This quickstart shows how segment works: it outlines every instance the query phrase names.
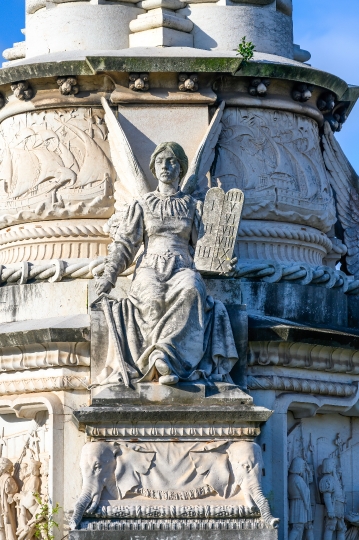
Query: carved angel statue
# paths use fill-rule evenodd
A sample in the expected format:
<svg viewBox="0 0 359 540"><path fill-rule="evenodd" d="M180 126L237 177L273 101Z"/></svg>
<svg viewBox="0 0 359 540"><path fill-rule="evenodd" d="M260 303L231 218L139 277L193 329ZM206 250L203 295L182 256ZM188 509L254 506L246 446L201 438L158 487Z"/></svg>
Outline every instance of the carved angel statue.
<svg viewBox="0 0 359 540"><path fill-rule="evenodd" d="M153 192L139 164L119 123L105 100L103 100L110 137L111 154L119 178L127 193L127 207L111 218L109 224L113 241L109 248L102 277L97 279L96 288L99 295L109 293L116 283L117 277L131 266L142 245L144 250L138 257L128 298L117 301L111 299L108 303L116 327L118 354L108 354L105 367L98 379L98 384L116 383L124 379L123 366L131 377L144 381L158 380L162 384L175 384L180 380L193 381L200 378L231 381L229 374L238 358L228 314L224 305L206 294L205 284L195 266L193 258L201 218L202 202L191 195L210 169L221 127L220 123L224 105L220 106L190 167L184 149L176 142L164 142L156 148L151 158L150 169L158 181L158 188ZM233 258L230 268L236 263Z"/></svg>
<svg viewBox="0 0 359 540"><path fill-rule="evenodd" d="M334 135L328 122L326 122L324 128L324 136L322 136L324 161L329 172L331 185L335 193L336 205L338 217L343 233L343 240L347 250L347 254L345 258L347 269L356 279L359 279L359 177L349 162Z"/></svg>

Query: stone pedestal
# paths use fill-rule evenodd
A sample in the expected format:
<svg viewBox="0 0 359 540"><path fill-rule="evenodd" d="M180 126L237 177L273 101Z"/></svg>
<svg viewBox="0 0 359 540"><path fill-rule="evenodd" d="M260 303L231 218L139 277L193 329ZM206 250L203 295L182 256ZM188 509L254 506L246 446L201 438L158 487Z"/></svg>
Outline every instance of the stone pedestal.
<svg viewBox="0 0 359 540"><path fill-rule="evenodd" d="M87 477L93 462L99 463L99 476L106 468L107 480L105 484L99 482L98 503L94 510L89 510L82 516L81 496L73 513L79 530L72 533L74 539L97 538L97 534L111 535L115 531L152 538L156 531L170 535L196 534L196 538L216 538L221 533L230 539L235 534L240 538L278 538L274 529L276 521L271 515L268 503L261 492L260 479L264 472L260 447L254 442L260 431L260 426L272 414L268 409L255 406L250 396L232 384L199 381L195 383L183 383L172 386L163 386L155 382L133 384L129 389L122 385L95 388L92 392L92 405L73 412L73 420L80 431L85 431L88 441L82 451L81 464L84 481L83 494L86 490ZM116 494L111 485L111 473L117 488ZM113 468L109 463L113 455Z"/></svg>

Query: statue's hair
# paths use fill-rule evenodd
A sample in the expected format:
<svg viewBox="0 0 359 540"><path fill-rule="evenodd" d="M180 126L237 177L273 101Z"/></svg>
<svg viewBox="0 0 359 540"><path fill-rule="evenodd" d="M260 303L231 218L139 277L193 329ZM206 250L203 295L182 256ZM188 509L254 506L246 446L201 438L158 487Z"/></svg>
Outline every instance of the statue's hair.
<svg viewBox="0 0 359 540"><path fill-rule="evenodd" d="M4 468L7 471L11 470L13 466L13 464L8 458L2 457L0 459L0 468Z"/></svg>
<svg viewBox="0 0 359 540"><path fill-rule="evenodd" d="M153 175L156 177L155 168L155 162L157 155L166 150L170 150L178 160L181 168L181 180L185 176L188 170L188 159L186 154L183 148L178 143L172 142L165 142L158 145L152 155L150 161L149 167Z"/></svg>
<svg viewBox="0 0 359 540"><path fill-rule="evenodd" d="M323 460L322 469L322 474L330 474L334 472L336 468L336 466L335 462L333 458L326 458Z"/></svg>
<svg viewBox="0 0 359 540"><path fill-rule="evenodd" d="M298 457L297 457L292 460L289 470L289 473L296 474L301 474L303 473L303 469L305 465L305 462L302 458Z"/></svg>

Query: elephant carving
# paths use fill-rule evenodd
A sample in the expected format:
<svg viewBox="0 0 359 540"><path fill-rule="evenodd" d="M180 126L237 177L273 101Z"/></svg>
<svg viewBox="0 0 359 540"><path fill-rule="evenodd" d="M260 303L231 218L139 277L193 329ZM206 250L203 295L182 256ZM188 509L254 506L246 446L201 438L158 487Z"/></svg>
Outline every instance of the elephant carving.
<svg viewBox="0 0 359 540"><path fill-rule="evenodd" d="M86 443L82 450L80 461L83 483L81 494L76 504L70 524L70 529L75 529L79 524L85 512L91 513L95 512L101 498L102 493L106 487L111 499L123 499L127 492L141 483L140 475L147 473L155 456L155 452L147 452L137 445L126 443L114 443L101 441Z"/></svg>
<svg viewBox="0 0 359 540"><path fill-rule="evenodd" d="M240 490L245 500L246 506L252 509L258 508L264 521L276 528L279 523L279 519L273 517L267 500L263 494L261 484L263 461L260 446L254 442L244 441L230 443L225 442L214 442L206 445L203 450L190 452L190 456L198 473L204 476L204 482L224 498L232 497Z"/></svg>

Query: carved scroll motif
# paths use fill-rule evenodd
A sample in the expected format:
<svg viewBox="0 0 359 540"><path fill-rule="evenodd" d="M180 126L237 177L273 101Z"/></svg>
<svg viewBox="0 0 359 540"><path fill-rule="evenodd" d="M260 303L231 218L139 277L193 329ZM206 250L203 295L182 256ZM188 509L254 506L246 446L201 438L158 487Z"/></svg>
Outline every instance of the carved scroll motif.
<svg viewBox="0 0 359 540"><path fill-rule="evenodd" d="M197 270L208 273L225 273L231 270L230 260L232 260L244 201L244 196L242 191L238 189L232 189L225 194L221 188L212 188L207 193L204 205L202 220L195 255L195 262Z"/></svg>

